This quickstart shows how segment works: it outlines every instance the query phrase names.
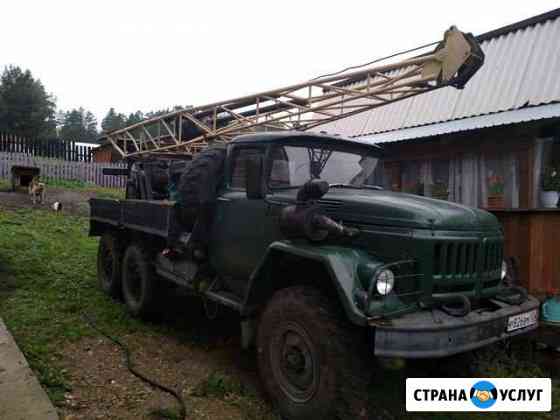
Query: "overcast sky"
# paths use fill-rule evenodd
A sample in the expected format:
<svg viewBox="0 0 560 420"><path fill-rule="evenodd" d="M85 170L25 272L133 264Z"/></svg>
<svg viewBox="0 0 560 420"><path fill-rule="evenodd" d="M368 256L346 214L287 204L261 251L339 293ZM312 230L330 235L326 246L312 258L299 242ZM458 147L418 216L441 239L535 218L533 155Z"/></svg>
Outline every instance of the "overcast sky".
<svg viewBox="0 0 560 420"><path fill-rule="evenodd" d="M462 30L478 34L551 10L560 5L554 0L510 1L474 0L451 2L433 0L413 1L340 0L335 2L298 0L266 1L218 1L114 0L32 1L2 1L0 32L0 68L12 64L30 69L57 99L58 108L65 110L81 106L92 111L100 121L112 105L120 112L146 111L188 104L198 105L291 84L441 38L445 29L454 23Z"/></svg>

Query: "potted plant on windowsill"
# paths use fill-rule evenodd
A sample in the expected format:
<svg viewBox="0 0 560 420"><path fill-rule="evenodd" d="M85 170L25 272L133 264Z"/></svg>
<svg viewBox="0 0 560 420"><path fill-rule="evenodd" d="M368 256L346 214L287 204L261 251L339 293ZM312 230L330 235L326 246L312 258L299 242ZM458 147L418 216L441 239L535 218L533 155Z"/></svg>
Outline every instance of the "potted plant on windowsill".
<svg viewBox="0 0 560 420"><path fill-rule="evenodd" d="M542 188L540 196L543 207L548 208L553 208L557 207L558 200L559 196L560 186L560 170L553 166L549 166L544 169L542 180Z"/></svg>
<svg viewBox="0 0 560 420"><path fill-rule="evenodd" d="M448 185L442 182L437 182L431 185L431 197L437 199L444 200L448 200L449 194Z"/></svg>
<svg viewBox="0 0 560 420"><path fill-rule="evenodd" d="M413 194L420 195L424 195L424 184L420 182L411 182L403 184L402 189L403 192Z"/></svg>
<svg viewBox="0 0 560 420"><path fill-rule="evenodd" d="M487 202L488 202L487 208L498 209L504 208L504 182L503 177L496 175L489 177L488 194Z"/></svg>

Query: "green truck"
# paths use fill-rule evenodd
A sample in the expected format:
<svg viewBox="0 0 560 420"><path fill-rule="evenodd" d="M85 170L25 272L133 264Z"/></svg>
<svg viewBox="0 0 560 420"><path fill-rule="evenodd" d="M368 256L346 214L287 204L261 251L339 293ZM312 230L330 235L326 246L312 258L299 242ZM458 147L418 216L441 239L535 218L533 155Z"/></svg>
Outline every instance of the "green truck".
<svg viewBox="0 0 560 420"><path fill-rule="evenodd" d="M341 411L358 413L372 373L370 363L375 357L436 358L457 354L528 332L537 327L539 302L520 287L508 283L503 251L503 232L495 216L485 211L450 202L388 190L384 184L383 149L360 140L317 133L286 131L241 135L223 147L210 147L191 158L161 157L150 162L136 161L129 169L126 200L92 199L90 235L99 236L98 276L101 287L113 297L122 298L133 316L148 317L162 309L162 290L172 285L238 312L242 328L243 346L255 345L263 386L283 416L290 419L331 418Z"/></svg>

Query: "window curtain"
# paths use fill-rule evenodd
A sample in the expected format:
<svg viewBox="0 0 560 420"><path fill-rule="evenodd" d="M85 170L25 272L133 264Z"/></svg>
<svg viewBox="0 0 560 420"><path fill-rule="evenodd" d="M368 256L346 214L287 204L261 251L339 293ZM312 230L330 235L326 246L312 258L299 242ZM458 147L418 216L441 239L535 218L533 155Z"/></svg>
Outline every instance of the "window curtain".
<svg viewBox="0 0 560 420"><path fill-rule="evenodd" d="M422 181L423 185L423 195L430 197L431 195L431 188L433 184L432 169L432 164L431 160L421 161L420 170L420 177Z"/></svg>
<svg viewBox="0 0 560 420"><path fill-rule="evenodd" d="M503 188L504 206L508 208L519 208L519 162L514 153L508 152L502 156L498 156L491 159L483 154L474 153L466 154L450 160L449 169L449 200L475 207L488 207L489 186L491 177L498 177L503 180Z"/></svg>
<svg viewBox="0 0 560 420"><path fill-rule="evenodd" d="M487 202L486 169L484 156L480 154L466 154L450 160L449 165L449 200L470 206L477 207L485 207Z"/></svg>
<svg viewBox="0 0 560 420"><path fill-rule="evenodd" d="M542 189L542 183L541 181L543 170L547 163L546 160L546 156L550 155L550 151L554 138L536 138L533 170L533 195L531 198L532 207L537 208L541 206L540 197L540 193Z"/></svg>
<svg viewBox="0 0 560 420"><path fill-rule="evenodd" d="M519 163L517 157L514 153L507 153L504 158L504 195L506 207L513 208L519 208Z"/></svg>
<svg viewBox="0 0 560 420"><path fill-rule="evenodd" d="M490 207L488 198L490 194L489 187L493 183L493 195L498 191L499 196L503 198L503 206L507 208L519 208L519 163L514 153L509 152L502 155L486 156L481 153L470 153L459 155L446 161L442 160L434 161L430 160L414 161L403 163L401 171L401 179L404 191L436 198L445 198L446 192L447 200L474 207ZM445 179L445 171L448 171L448 180ZM447 183L447 192L445 191L445 183ZM500 186L496 188L496 181Z"/></svg>

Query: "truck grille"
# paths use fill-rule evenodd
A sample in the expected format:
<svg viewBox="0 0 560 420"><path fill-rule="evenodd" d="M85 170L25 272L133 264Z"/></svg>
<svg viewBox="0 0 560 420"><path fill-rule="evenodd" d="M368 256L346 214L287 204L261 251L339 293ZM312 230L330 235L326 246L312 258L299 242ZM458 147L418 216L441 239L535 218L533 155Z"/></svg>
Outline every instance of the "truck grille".
<svg viewBox="0 0 560 420"><path fill-rule="evenodd" d="M496 280L499 282L503 252L503 244L501 239L491 239L487 238L481 241L452 241L436 243L434 250L433 271L435 281L434 292L457 292L474 290L474 280L480 277L483 282L483 287L493 287L497 285Z"/></svg>

